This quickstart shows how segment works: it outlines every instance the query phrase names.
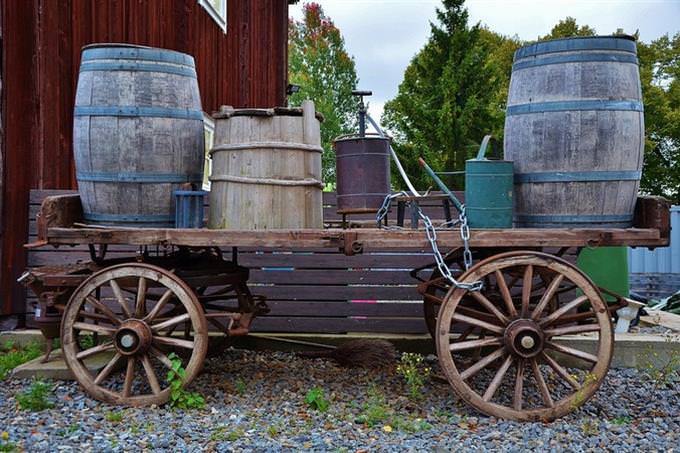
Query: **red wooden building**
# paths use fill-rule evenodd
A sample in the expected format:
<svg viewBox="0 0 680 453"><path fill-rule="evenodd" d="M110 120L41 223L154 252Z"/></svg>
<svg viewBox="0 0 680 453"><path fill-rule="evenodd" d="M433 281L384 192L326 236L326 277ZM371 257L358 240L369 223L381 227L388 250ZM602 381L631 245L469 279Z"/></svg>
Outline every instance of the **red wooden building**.
<svg viewBox="0 0 680 453"><path fill-rule="evenodd" d="M72 115L81 48L86 44L98 42L123 42L178 50L195 56L203 107L206 112L212 112L224 103L238 107L259 107L285 105L287 78L287 40L288 4L296 1L286 0L0 0L2 51L2 118L0 168L0 314L24 312L24 290L16 281L26 267L26 252L23 246L29 234L29 190L34 189L74 189L75 183L72 150Z"/></svg>

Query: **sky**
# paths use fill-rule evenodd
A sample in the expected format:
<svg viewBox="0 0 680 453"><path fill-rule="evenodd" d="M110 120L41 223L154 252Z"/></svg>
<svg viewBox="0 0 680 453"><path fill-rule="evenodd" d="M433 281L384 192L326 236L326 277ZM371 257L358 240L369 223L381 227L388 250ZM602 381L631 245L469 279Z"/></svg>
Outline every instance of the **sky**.
<svg viewBox="0 0 680 453"><path fill-rule="evenodd" d="M372 90L369 111L374 119L379 120L384 103L396 95L404 72L411 59L428 40L430 29L430 21L436 20L435 9L442 3L438 0L316 0L343 34L347 50L355 59L361 89ZM600 34L609 34L620 28L631 34L639 29L641 41L648 42L667 33L671 35L680 32L680 0L466 0L470 24L479 22L496 32L526 40L531 40L548 33L558 21L568 16L576 18L578 25L590 25ZM298 4L290 6L291 17L301 19L302 6L307 0L301 0Z"/></svg>

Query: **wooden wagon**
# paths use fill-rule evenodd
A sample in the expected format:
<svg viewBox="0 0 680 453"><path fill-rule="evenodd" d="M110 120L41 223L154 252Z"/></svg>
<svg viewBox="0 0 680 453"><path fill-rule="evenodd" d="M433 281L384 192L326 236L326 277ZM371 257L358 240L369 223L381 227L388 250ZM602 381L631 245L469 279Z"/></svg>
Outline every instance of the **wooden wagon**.
<svg viewBox="0 0 680 453"><path fill-rule="evenodd" d="M172 350L181 358L186 371L185 386L199 373L208 350L209 326L229 336L246 335L254 318L267 312L266 301L252 295L247 286L248 269L238 265L238 247L305 247L341 249L347 256L384 248L407 249L429 247L425 231L418 229L385 229L376 227L254 231L191 229L113 228L82 225L82 208L77 195L46 198L38 216L38 241L28 247L89 245L92 262L32 269L24 280L40 298L46 310L52 310L61 320L61 341L65 361L89 395L110 403L135 406L164 403L171 393L157 371L172 365L169 355ZM432 266L413 270L412 276L421 280L419 290L424 296L424 315L434 340L442 370L458 396L485 414L516 420L552 420L577 408L594 394L607 373L613 351L612 312L627 302L614 294L614 303L603 298L603 291L563 256L576 248L599 246L632 246L657 247L667 245L669 234L668 204L660 198L638 198L633 229L529 229L471 230L470 244L476 264L455 276L462 283L483 282L482 291L471 291L454 287ZM450 250L444 261L452 266L461 259L462 241L457 229L442 229L437 232L438 246ZM139 254L126 258L106 259L106 247L119 244L139 246ZM114 354L105 366L95 372L88 371L87 360L104 351ZM564 340L587 333L595 344L594 350L584 351ZM574 372L567 365L579 360L586 371ZM504 381L509 382L510 390L498 391ZM232 251L228 260L222 254L222 249ZM485 373L489 379L476 379Z"/></svg>

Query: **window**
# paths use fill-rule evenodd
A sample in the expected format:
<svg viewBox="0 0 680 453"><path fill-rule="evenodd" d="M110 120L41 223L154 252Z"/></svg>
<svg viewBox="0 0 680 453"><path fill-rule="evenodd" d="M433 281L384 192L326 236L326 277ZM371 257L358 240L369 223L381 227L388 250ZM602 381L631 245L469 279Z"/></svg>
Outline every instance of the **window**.
<svg viewBox="0 0 680 453"><path fill-rule="evenodd" d="M203 114L204 126L205 154L204 157L204 169L202 189L208 191L210 190L210 182L209 178L212 168L212 161L209 153L213 145L214 139L214 131L215 127L214 120L208 115L205 113Z"/></svg>
<svg viewBox="0 0 680 453"><path fill-rule="evenodd" d="M227 0L198 0L198 2L210 15L217 23L225 34L227 29Z"/></svg>

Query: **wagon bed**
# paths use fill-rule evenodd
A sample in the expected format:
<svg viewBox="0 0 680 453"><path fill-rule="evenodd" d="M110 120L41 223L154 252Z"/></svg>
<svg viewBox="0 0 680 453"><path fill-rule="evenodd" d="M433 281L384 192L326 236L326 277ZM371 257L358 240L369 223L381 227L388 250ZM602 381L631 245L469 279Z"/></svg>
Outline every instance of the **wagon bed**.
<svg viewBox="0 0 680 453"><path fill-rule="evenodd" d="M428 248L429 244L424 230L377 228L373 221L362 227L289 230L270 230L252 231L197 229L148 228L125 228L90 226L82 224L82 212L78 195L51 196L45 200L38 215L38 241L28 246L94 244L121 244L145 246L170 245L193 247L224 246L235 247L291 247L340 248L352 254L352 243L355 251L385 248ZM669 204L659 197L640 197L638 201L633 228L620 229L612 228L551 228L471 229L470 246L475 248L518 247L542 247L629 246L661 247L668 245L670 228ZM458 229L437 231L437 241L441 248L454 248L463 246Z"/></svg>

